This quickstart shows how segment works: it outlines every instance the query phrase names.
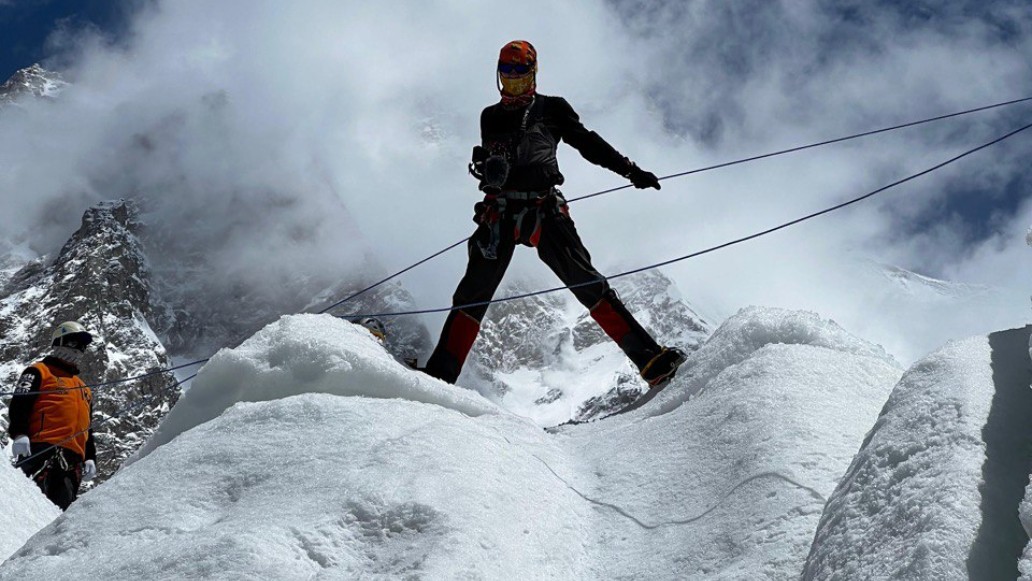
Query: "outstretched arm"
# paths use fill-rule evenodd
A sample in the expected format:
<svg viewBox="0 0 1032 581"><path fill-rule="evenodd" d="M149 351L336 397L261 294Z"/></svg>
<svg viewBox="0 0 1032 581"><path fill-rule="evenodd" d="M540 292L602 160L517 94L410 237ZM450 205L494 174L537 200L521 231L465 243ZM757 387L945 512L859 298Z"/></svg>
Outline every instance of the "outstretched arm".
<svg viewBox="0 0 1032 581"><path fill-rule="evenodd" d="M594 131L589 131L581 122L578 115L564 98L555 98L555 116L562 128L564 141L576 149L589 162L601 166L629 179L638 188L652 187L660 190L659 182L654 174L641 169L618 151Z"/></svg>

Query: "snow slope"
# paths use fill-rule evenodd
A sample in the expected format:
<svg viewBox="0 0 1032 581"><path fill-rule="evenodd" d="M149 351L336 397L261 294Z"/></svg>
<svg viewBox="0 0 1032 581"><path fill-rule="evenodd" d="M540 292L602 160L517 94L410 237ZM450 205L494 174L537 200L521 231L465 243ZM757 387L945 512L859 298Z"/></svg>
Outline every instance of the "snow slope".
<svg viewBox="0 0 1032 581"><path fill-rule="evenodd" d="M573 456L584 459L579 484L599 505L595 526L606 549L598 578L699 579L790 579L799 575L823 506L901 371L896 363L877 347L853 338L834 323L808 313L750 307L730 319L688 361L690 368L654 401L637 412L564 431Z"/></svg>
<svg viewBox="0 0 1032 581"><path fill-rule="evenodd" d="M110 482L85 497L0 570L0 579L306 579L399 578L573 579L585 576L587 511L572 493L556 490L553 477L531 453L548 445L545 434L532 426L497 415L478 422L453 410L434 405L322 394L305 394L272 401L236 405L224 415L183 435L116 475ZM508 441L504 434L522 434L525 441Z"/></svg>
<svg viewBox="0 0 1032 581"><path fill-rule="evenodd" d="M1017 560L1027 540L1018 521L1018 505L1029 474L1032 401L1028 347L1029 327L953 342L928 356L909 369L891 395L878 420L826 508L804 571L804 579L1014 579L1018 573Z"/></svg>
<svg viewBox="0 0 1032 581"><path fill-rule="evenodd" d="M5 461L0 461L0 533L0 561L8 557L20 547L34 534L60 514L60 510L42 495L41 491L21 472ZM4 459L9 456L5 452Z"/></svg>
<svg viewBox="0 0 1032 581"><path fill-rule="evenodd" d="M463 392L402 368L364 330L328 316L291 316L272 325L235 350L214 357L162 426L160 441L103 486L89 493L0 569L0 578L179 579L244 578L264 579L397 578L584 578L588 562L585 531L590 511L573 492L556 487L556 476L542 464L558 456L550 436L529 423L501 413L473 392ZM238 399L264 400L232 405Z"/></svg>
<svg viewBox="0 0 1032 581"><path fill-rule="evenodd" d="M460 578L507 579L719 578L782 579L798 575L823 505L901 370L887 355L812 314L752 308L737 315L693 356L691 371L669 386L666 406L651 405L634 413L549 434L527 420L503 412L474 392L439 383L397 364L363 329L328 316L300 315L281 318L234 350L223 350L207 365L136 460L78 502L0 567L0 579L48 578L119 579L215 579ZM707 362L715 358L727 364L719 371Z"/></svg>

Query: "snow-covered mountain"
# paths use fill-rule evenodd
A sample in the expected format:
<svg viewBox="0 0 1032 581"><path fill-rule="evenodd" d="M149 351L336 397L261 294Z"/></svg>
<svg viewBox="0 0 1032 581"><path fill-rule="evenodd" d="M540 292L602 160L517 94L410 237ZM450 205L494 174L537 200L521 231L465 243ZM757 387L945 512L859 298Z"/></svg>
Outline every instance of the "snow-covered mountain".
<svg viewBox="0 0 1032 581"><path fill-rule="evenodd" d="M894 266L866 260L854 260L856 284L862 286L860 309L848 326L859 335L879 343L903 361L910 363L941 347L944 338L986 334L1015 325L1015 311L1028 310L1029 298L1027 290L971 284L937 279ZM908 331L904 334L898 333L901 326Z"/></svg>
<svg viewBox="0 0 1032 581"><path fill-rule="evenodd" d="M65 320L79 320L94 334L95 342L82 366L82 378L89 384L115 381L171 366L168 354L148 323L162 308L152 295L147 261L137 237L141 225L135 203L123 200L94 206L84 214L81 227L52 260L45 257L34 260L13 274L0 291L0 384L11 387L22 369L47 353L53 328ZM123 383L100 386L94 389L94 418L98 448L98 469L104 479L146 440L179 395L175 379L166 374ZM6 405L3 418L6 427Z"/></svg>
<svg viewBox="0 0 1032 581"><path fill-rule="evenodd" d="M647 387L632 364L590 316L587 310L569 292L544 295L491 305L484 320L480 337L471 352L458 384L472 387L509 410L533 419L543 426L553 426L571 419L582 421L605 415L637 398ZM661 344L678 346L689 352L695 350L712 331L711 325L684 301L673 282L659 271L650 271L612 282L631 312ZM509 283L499 291L498 296L520 295L541 288L543 284L519 280Z"/></svg>
<svg viewBox="0 0 1032 581"><path fill-rule="evenodd" d="M0 85L0 107L12 104L23 98L55 98L68 84L62 79L60 74L43 68L37 63L29 67L15 72L7 81Z"/></svg>

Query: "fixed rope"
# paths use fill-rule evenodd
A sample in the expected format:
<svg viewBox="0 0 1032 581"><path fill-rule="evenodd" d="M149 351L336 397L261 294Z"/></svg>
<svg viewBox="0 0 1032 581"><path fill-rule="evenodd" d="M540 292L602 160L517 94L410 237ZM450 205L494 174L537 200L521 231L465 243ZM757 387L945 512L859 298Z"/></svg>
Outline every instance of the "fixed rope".
<svg viewBox="0 0 1032 581"><path fill-rule="evenodd" d="M163 393L154 393L150 397L139 400L133 405L128 407L121 412L110 416L94 424L93 422L89 428L80 431L65 439L58 443L52 444L36 453L21 459L16 459L11 464L16 468L18 468L34 459L62 446L87 432L108 422L119 419L144 407L144 404L148 404L152 403L160 396L167 395ZM197 374L195 373L187 378L177 382L173 389L177 388L193 379Z"/></svg>
<svg viewBox="0 0 1032 581"><path fill-rule="evenodd" d="M667 180L706 172L769 158L780 156L829 145L935 122L948 119L1032 101L1032 96L988 105L877 129L766 153L659 177L659 181ZM469 236L337 302L318 313L324 313L369 291L374 289L468 241L472 237ZM568 203L588 199L631 188L632 183L620 186L569 199Z"/></svg>
<svg viewBox="0 0 1032 581"><path fill-rule="evenodd" d="M170 367L156 370L135 376L76 387L60 388L52 391L60 393L88 388L92 389L139 380L154 376L166 374L178 370L205 363L211 359L206 358ZM0 397L19 395L42 394L42 391L35 390L33 391L14 391L0 392Z"/></svg>
<svg viewBox="0 0 1032 581"><path fill-rule="evenodd" d="M1011 100L905 123L771 152L659 177L660 181L701 173L824 146L943 120L1032 101L1032 97ZM323 314L376 288L468 241L472 236L468 236L417 262L332 304L317 313ZM524 298L597 283L592 282L583 284L562 287L478 303L445 308L366 315L347 315L340 318L354 318L366 316L398 316L441 312ZM607 277L617 278L711 252L779 230L839 208L834 208L787 223L769 230L666 262ZM210 357L178 366L112 381L86 386L94 388L128 382L207 362ZM596 197L630 188L629 184L570 199L568 203ZM0 392L0 397L11 396L15 392ZM981 147L987 147L1010 136L1009 135ZM904 182L900 182L886 187L886 189ZM910 178L924 175L927 171ZM861 197L846 205L865 198ZM943 164L953 163L954 159Z"/></svg>
<svg viewBox="0 0 1032 581"><path fill-rule="evenodd" d="M841 209L867 199L942 168L975 153L1005 140L1032 127L1031 123L993 140L966 151L931 167L849 200L755 233L692 253L606 277L606 280L619 278L668 265L710 253L773 233L812 219ZM483 306L503 302L518 300L565 290L600 284L601 280L562 286L485 301L447 307L386 313L351 315L347 317L382 317L438 313Z"/></svg>

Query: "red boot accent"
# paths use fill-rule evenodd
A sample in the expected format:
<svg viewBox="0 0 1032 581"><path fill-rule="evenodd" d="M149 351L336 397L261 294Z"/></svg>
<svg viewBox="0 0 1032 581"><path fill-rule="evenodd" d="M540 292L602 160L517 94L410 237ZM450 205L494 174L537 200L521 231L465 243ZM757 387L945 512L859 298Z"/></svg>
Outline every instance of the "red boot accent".
<svg viewBox="0 0 1032 581"><path fill-rule="evenodd" d="M480 323L475 319L463 311L459 310L453 319L449 331L446 344L446 350L455 357L460 367L463 365L470 350L479 332L480 327Z"/></svg>
<svg viewBox="0 0 1032 581"><path fill-rule="evenodd" d="M590 314L595 321L599 324L607 335L618 344L631 330L627 322L617 313L608 300L602 299L590 310Z"/></svg>

